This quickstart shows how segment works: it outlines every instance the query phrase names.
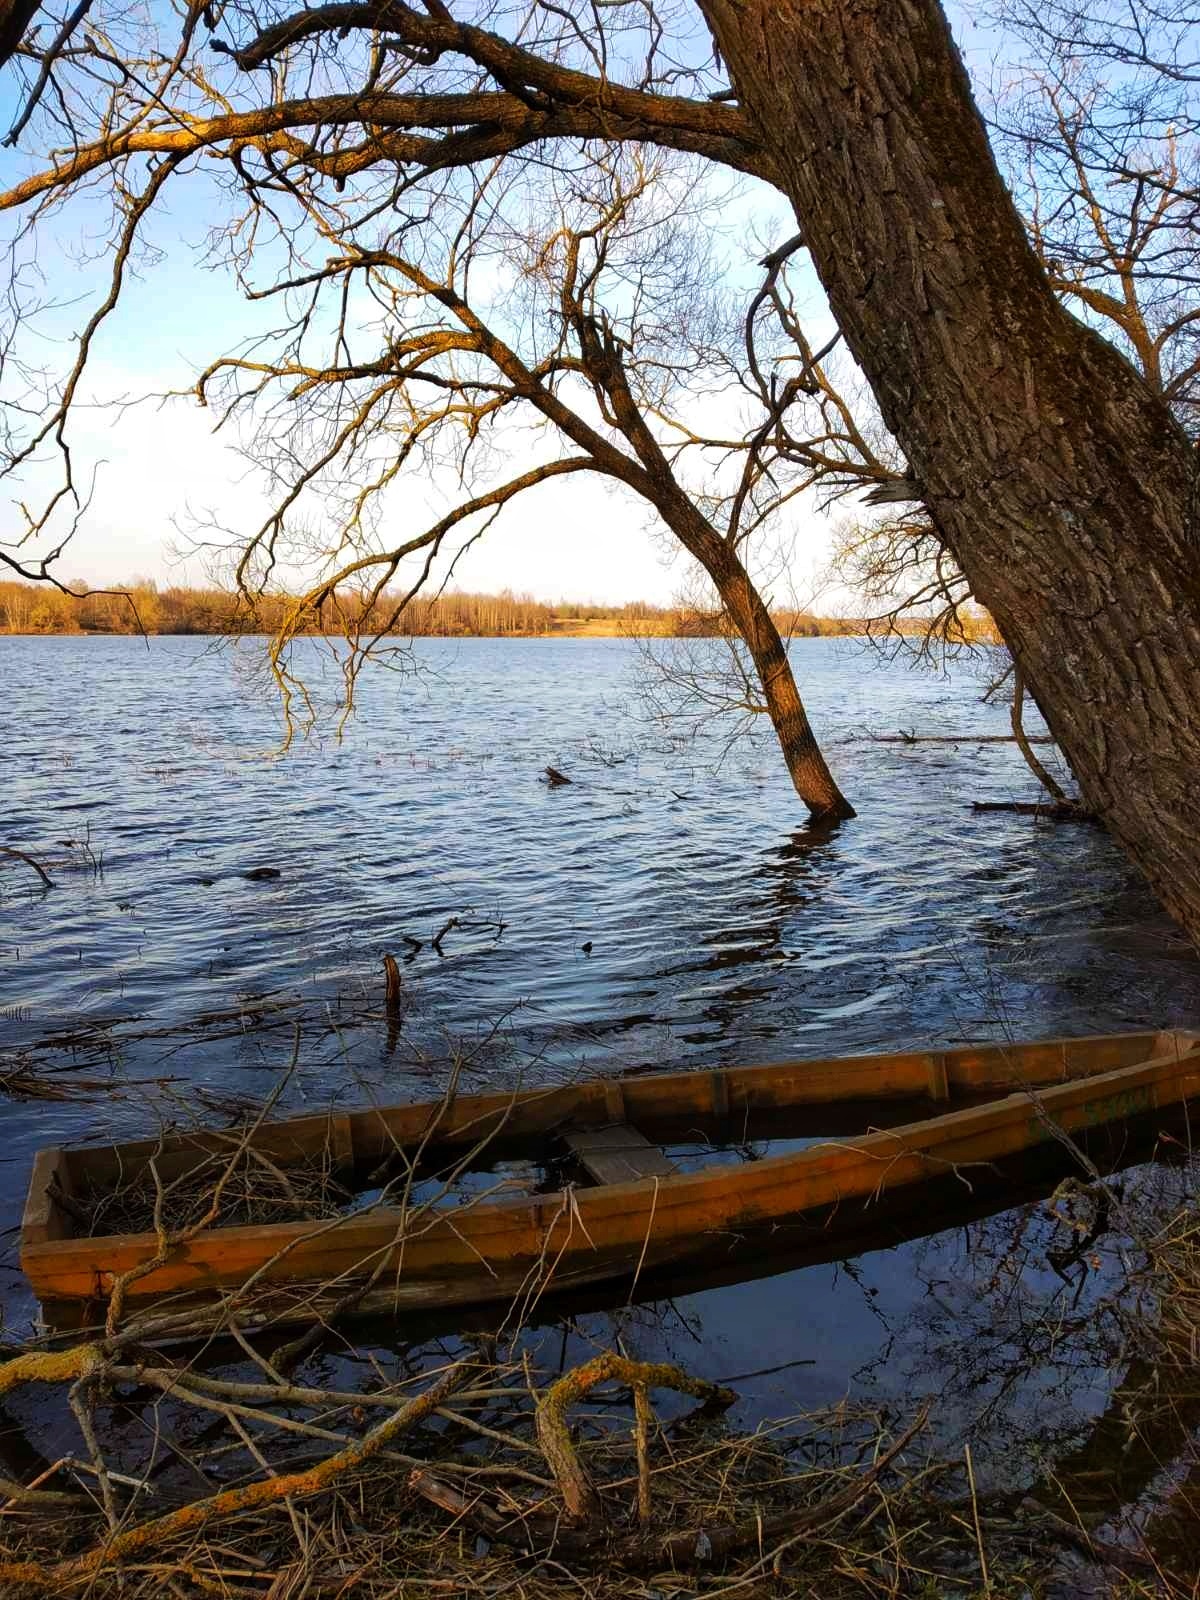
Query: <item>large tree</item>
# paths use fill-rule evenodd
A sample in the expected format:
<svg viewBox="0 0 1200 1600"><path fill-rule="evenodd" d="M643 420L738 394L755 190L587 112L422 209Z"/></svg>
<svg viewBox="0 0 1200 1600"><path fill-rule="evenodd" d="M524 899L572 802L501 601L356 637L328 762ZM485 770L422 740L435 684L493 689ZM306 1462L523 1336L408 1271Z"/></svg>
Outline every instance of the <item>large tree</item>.
<svg viewBox="0 0 1200 1600"><path fill-rule="evenodd" d="M742 105L778 166L839 323L898 442L936 527L999 626L1084 792L1192 935L1200 935L1200 857L1192 767L1200 752L1200 579L1196 463L1189 440L1165 403L1114 348L1063 308L1045 278L997 169L945 20L935 4L793 4L706 5Z"/></svg>
<svg viewBox="0 0 1200 1600"><path fill-rule="evenodd" d="M478 166L525 150L552 162L559 142L642 140L689 152L768 181L788 198L842 334L908 464L897 493L922 501L941 540L998 622L1091 806L1101 815L1190 934L1200 938L1200 864L1191 776L1200 756L1200 580L1195 453L1168 405L1112 345L1063 308L1037 259L998 169L962 63L937 0L698 0L721 73L709 66L686 11L653 11L649 0L599 7L531 4L526 11L347 0L282 14L246 7L186 14L181 42L149 52L142 38L124 48L136 71L105 68L121 52L97 32L59 61L49 116L68 122L66 152L9 190L4 205L32 208L118 172L126 223L151 209L175 172L219 152L249 191L353 182L387 162L396 176L388 203L401 207L417 173ZM215 81L200 39L223 48L229 73ZM109 97L95 110L97 79Z"/></svg>

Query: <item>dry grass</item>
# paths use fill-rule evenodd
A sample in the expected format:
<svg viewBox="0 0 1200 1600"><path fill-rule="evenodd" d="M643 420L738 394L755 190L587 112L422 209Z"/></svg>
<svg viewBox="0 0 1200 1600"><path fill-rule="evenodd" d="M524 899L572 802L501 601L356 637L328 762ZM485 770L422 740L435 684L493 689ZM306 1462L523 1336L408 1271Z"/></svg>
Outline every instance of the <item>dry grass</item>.
<svg viewBox="0 0 1200 1600"><path fill-rule="evenodd" d="M920 1414L898 1419L849 1404L742 1432L728 1420L735 1394L668 1366L643 1364L609 1352L565 1374L542 1371L480 1339L454 1361L389 1378L367 1350L352 1352L353 1385L333 1387L328 1351L312 1361L322 1381L294 1374L289 1352L235 1330L244 1360L219 1369L145 1349L120 1333L55 1354L33 1348L0 1368L0 1395L41 1384L44 1410L62 1411L49 1434L61 1438L73 1414L82 1445L23 1484L0 1482L0 1593L8 1600L44 1595L301 1600L348 1595L374 1600L437 1595L599 1600L761 1596L856 1600L907 1596L1026 1600L1080 1594L1183 1599L1197 1591L1132 1545L1120 1545L1038 1502L981 1496L967 1455L939 1455ZM1149 1264L1175 1286L1161 1340L1170 1374L1194 1381L1200 1305L1200 1225L1180 1214Z"/></svg>
<svg viewBox="0 0 1200 1600"><path fill-rule="evenodd" d="M1200 1375L1200 1213L1191 1207L1172 1216L1149 1243L1149 1263L1159 1295L1162 1310L1161 1331L1161 1354L1179 1371Z"/></svg>
<svg viewBox="0 0 1200 1600"><path fill-rule="evenodd" d="M150 1167L143 1167L115 1188L87 1190L74 1205L88 1235L111 1235L154 1231L157 1218L171 1232L190 1229L208 1213L215 1183L224 1178L220 1216L221 1226L329 1220L343 1213L353 1201L353 1194L337 1180L328 1159L289 1164L285 1170L231 1132L228 1150L209 1154L187 1173L159 1186Z"/></svg>
<svg viewBox="0 0 1200 1600"><path fill-rule="evenodd" d="M110 1080L86 1077L68 1077L57 1071L41 1066L31 1051L25 1050L0 1051L0 1096L17 1101L59 1101L78 1100L93 1101L103 1095L115 1096L127 1091L129 1084L117 1086Z"/></svg>
<svg viewBox="0 0 1200 1600"><path fill-rule="evenodd" d="M964 1545L955 1466L928 1460L916 1442L919 1420L897 1439L878 1416L849 1410L796 1418L744 1436L722 1423L720 1394L669 1422L629 1406L627 1386L696 1387L685 1375L623 1362L611 1373L625 1384L588 1385L577 1371L556 1382L482 1355L413 1381L352 1396L297 1388L268 1377L255 1387L118 1363L90 1372L85 1381L112 1396L140 1383L166 1395L175 1451L211 1480L209 1494L180 1502L175 1471L147 1459L133 1472L108 1469L108 1516L95 1475L66 1462L34 1492L12 1501L0 1521L0 1585L5 1596L61 1594L284 1596L518 1593L530 1597L762 1593L843 1596L932 1592L972 1594L978 1582L969 1565L954 1575ZM563 1459L538 1440L564 1384L572 1415ZM564 1493L571 1470L585 1473L597 1499L594 1511L572 1517ZM224 1424L195 1443L187 1411L197 1404ZM84 1494L72 1508L38 1500L51 1488Z"/></svg>

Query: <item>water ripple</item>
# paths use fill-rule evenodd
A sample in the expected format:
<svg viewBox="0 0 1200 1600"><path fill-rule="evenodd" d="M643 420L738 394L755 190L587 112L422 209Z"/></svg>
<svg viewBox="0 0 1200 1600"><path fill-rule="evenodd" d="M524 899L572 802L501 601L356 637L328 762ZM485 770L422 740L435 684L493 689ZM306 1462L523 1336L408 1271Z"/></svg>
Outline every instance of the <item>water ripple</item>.
<svg viewBox="0 0 1200 1600"><path fill-rule="evenodd" d="M855 1051L1019 1033L1051 1034L1194 1020L1200 1010L1198 968L1121 859L1097 831L972 813L971 799L1029 796L1032 783L1011 746L970 743L970 734L1004 732L1003 712L979 704L976 680L922 677L837 640L802 641L794 648L802 688L859 818L836 829L809 829L768 735L755 736L717 769L703 743L678 747L637 719L636 652L622 640L425 641L422 677L372 676L345 741L313 740L276 760L272 704L231 659L192 639L2 639L0 661L8 685L3 840L58 861L63 887L45 896L7 865L0 880L0 1049L33 1051L45 1063L79 1060L86 1046L46 1048L47 1038L92 1025L113 1068L137 1075L162 1066L211 1085L252 1086L277 1068L286 1035L197 1025L196 1018L272 1001L308 1030L299 1092L309 1099L396 1092L465 1040L482 1074L529 1068L547 1074ZM379 958L385 949L401 955L410 1007L399 1051L380 1010ZM4 1114L17 1153L45 1141L46 1110L13 1105ZM873 744L864 734L913 727L962 733L961 745ZM84 1134L95 1113L85 1105L53 1112L58 1134ZM71 869L81 839L104 860L100 877ZM570 772L573 785L551 791L538 781L547 762ZM247 870L274 865L280 877L250 882ZM432 939L454 917L439 953Z"/></svg>

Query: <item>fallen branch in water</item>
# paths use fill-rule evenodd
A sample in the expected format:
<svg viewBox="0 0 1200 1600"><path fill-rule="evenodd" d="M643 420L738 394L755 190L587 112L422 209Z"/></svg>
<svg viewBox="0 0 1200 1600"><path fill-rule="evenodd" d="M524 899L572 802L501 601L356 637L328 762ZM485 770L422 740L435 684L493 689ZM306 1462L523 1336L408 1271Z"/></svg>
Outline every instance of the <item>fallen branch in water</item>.
<svg viewBox="0 0 1200 1600"><path fill-rule="evenodd" d="M0 1395L4 1395L23 1384L32 1382L51 1383L73 1382L92 1375L103 1365L104 1356L100 1344L86 1343L60 1351L31 1351L11 1359L0 1366Z"/></svg>
<svg viewBox="0 0 1200 1600"><path fill-rule="evenodd" d="M90 1509L93 1503L89 1497L81 1492L67 1492L42 1489L34 1484L23 1485L0 1475L0 1494L15 1504L27 1506L37 1511ZM53 1465L77 1465L68 1459Z"/></svg>
<svg viewBox="0 0 1200 1600"><path fill-rule="evenodd" d="M57 886L55 882L38 862L30 855L13 847L5 846L0 846L0 855L11 857L20 861L32 868L38 875L47 889L53 888Z"/></svg>
<svg viewBox="0 0 1200 1600"><path fill-rule="evenodd" d="M94 1100L97 1096L111 1099L128 1098L130 1091L144 1087L165 1088L177 1080L170 1077L124 1079L118 1084L111 1079L63 1076L63 1069L47 1069L39 1071L32 1058L31 1051L20 1053L14 1052L6 1057L0 1056L0 1093L12 1099L59 1101L78 1099Z"/></svg>
<svg viewBox="0 0 1200 1600"><path fill-rule="evenodd" d="M1097 824L1098 820L1094 813L1077 803L1070 801L1056 802L974 801L971 809L977 813L989 813L1002 812L1026 815L1058 821L1073 821Z"/></svg>
<svg viewBox="0 0 1200 1600"><path fill-rule="evenodd" d="M1154 1569L1155 1564L1151 1557L1137 1550L1102 1538L1083 1525L1071 1522L1030 1498L1025 1498L1020 1507L1034 1522L1028 1533L1030 1538L1044 1540L1050 1535L1077 1549L1089 1559L1134 1576L1143 1576ZM984 1525L1000 1528L1005 1526L994 1519L984 1519Z"/></svg>
<svg viewBox="0 0 1200 1600"><path fill-rule="evenodd" d="M870 734L865 736L866 742L874 742L911 745L921 743L950 744L972 743L981 744L1016 743L1021 742L1013 735L988 735L967 733L944 735L922 735L901 729L897 734L891 735ZM1050 735L1031 735L1025 741L1031 744L1051 744L1055 742Z"/></svg>
<svg viewBox="0 0 1200 1600"><path fill-rule="evenodd" d="M231 1488L121 1532L77 1556L50 1566L28 1562L0 1562L0 1585L23 1584L34 1590L55 1594L88 1579L105 1566L141 1556L184 1534L196 1534L215 1520L233 1517L292 1499L314 1496L366 1463L394 1439L427 1418L466 1376L469 1369L463 1362L448 1368L433 1384L366 1434L311 1468L278 1475Z"/></svg>

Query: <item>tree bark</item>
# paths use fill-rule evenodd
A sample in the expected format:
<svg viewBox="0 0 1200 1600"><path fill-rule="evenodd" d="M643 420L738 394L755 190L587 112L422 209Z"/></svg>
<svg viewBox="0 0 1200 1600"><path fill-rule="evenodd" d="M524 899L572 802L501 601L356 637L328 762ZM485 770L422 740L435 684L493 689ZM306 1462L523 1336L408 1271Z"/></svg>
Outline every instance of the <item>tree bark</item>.
<svg viewBox="0 0 1200 1600"><path fill-rule="evenodd" d="M873 388L884 420L902 446L926 504L977 596L994 615L1090 805L1139 865L1168 909L1200 941L1200 858L1195 774L1200 768L1200 566L1195 452L1167 408L1115 349L1072 317L1054 297L996 168L962 63L936 0L700 0L740 101L777 168L846 341Z"/></svg>
<svg viewBox="0 0 1200 1600"><path fill-rule="evenodd" d="M26 32L40 8L40 0L0 0L0 65L6 64L17 51Z"/></svg>
<svg viewBox="0 0 1200 1600"><path fill-rule="evenodd" d="M707 568L730 619L747 648L760 681L768 711L793 785L815 819L848 819L857 814L838 787L818 745L799 694L787 650L764 600L738 559L723 546L724 560Z"/></svg>

